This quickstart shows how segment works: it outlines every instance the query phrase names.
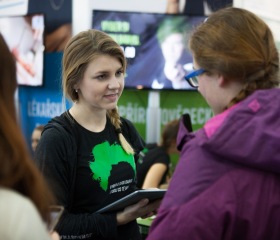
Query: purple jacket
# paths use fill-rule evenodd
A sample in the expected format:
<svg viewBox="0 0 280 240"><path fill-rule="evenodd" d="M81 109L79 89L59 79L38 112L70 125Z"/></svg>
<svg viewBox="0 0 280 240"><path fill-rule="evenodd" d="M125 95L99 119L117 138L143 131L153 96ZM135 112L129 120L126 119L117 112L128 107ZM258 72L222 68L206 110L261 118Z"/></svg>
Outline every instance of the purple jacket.
<svg viewBox="0 0 280 240"><path fill-rule="evenodd" d="M148 238L150 240L165 239L188 240L280 240L280 89L258 90L246 99L208 121L203 128L194 133L188 133L185 126L181 123L177 141L178 146L181 150L181 155L168 190L160 207L159 212L152 224Z"/></svg>

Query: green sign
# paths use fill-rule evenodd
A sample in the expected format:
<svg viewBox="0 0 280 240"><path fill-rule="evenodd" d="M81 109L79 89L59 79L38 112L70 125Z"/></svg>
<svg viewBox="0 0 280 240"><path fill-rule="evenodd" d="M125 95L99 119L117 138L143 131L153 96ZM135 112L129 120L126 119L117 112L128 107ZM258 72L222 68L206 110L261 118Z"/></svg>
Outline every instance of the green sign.
<svg viewBox="0 0 280 240"><path fill-rule="evenodd" d="M212 117L212 112L208 105L202 96L196 91L159 91L160 97L160 122L161 128L167 123L172 120L180 118L184 113L189 113L191 117L193 129L196 130L202 127L208 119ZM146 138L146 129L147 125L146 118L147 114L148 104L149 91L145 90L129 90L125 89L119 101L118 107L120 115L132 121L138 131L145 141Z"/></svg>
<svg viewBox="0 0 280 240"><path fill-rule="evenodd" d="M124 90L122 95L118 103L118 107L119 113L121 116L126 118L133 122L134 125L144 140L146 139L146 112L148 100L148 91L130 90Z"/></svg>
<svg viewBox="0 0 280 240"><path fill-rule="evenodd" d="M161 91L160 94L161 121L162 126L172 120L180 118L184 113L189 113L191 117L192 124L194 131L200 128L204 125L206 121L212 117L212 111L204 99L199 92L195 91Z"/></svg>
<svg viewBox="0 0 280 240"><path fill-rule="evenodd" d="M179 119L184 113L189 113L191 117L192 124L194 131L202 127L208 119L212 117L212 112L208 105L202 96L196 91L160 91L160 101L159 105L160 113L160 129L164 128L164 125L171 121L175 119ZM132 121L138 131L143 139L147 141L146 136L146 128L149 127L147 121L146 122L148 105L149 91L145 90L124 90L123 94L120 99L118 106L120 115ZM171 174L172 174L177 163L179 156L178 154L172 154L171 159L172 166L170 170Z"/></svg>

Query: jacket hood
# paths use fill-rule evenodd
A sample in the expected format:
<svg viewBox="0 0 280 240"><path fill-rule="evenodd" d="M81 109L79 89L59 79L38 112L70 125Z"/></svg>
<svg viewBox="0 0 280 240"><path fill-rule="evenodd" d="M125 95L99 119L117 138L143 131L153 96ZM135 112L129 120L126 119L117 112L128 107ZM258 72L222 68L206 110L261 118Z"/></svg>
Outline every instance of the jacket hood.
<svg viewBox="0 0 280 240"><path fill-rule="evenodd" d="M241 102L220 114L210 119L203 128L197 131L193 140L189 140L193 137L188 132L186 128L182 123L179 131L177 141L178 146L181 146L183 152L189 144L197 144L201 147L202 151L207 151L211 153L214 159L225 161L230 161L250 167L258 169L270 171L276 173L280 173L280 88L275 89L263 90L258 90Z"/></svg>
<svg viewBox="0 0 280 240"><path fill-rule="evenodd" d="M66 111L59 116L55 117L48 122L45 127L43 132L48 129L51 128L55 128L59 130L63 130L70 134L71 135L73 135L73 129L72 124L74 124L74 120L71 116L68 111Z"/></svg>

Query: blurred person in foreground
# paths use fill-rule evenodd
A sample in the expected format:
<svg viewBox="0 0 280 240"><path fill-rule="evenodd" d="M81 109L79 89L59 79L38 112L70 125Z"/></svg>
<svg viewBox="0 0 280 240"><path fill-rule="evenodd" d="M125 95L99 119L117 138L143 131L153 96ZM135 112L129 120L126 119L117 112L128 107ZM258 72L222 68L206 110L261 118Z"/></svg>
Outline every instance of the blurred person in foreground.
<svg viewBox="0 0 280 240"><path fill-rule="evenodd" d="M190 84L197 88L213 110L214 117L207 122L203 128L191 134L186 130L185 126L181 124L177 140L178 147L181 151L180 158L157 216L152 225L148 239L163 239L251 240L261 240L265 239L278 240L280 235L280 150L279 146L280 138L280 120L279 57L272 33L266 23L254 14L244 9L234 8L225 8L214 13L192 33L189 43L189 47L193 54L194 71L186 76Z"/></svg>
<svg viewBox="0 0 280 240"><path fill-rule="evenodd" d="M131 122L118 114L117 104L124 88L124 78L126 70L126 61L123 50L110 36L100 31L91 29L78 33L66 45L63 56L63 78L62 82L64 95L74 103L71 107L59 116L52 119L45 127L35 153L35 159L43 173L49 181L60 204L64 206L65 211L58 225L57 230L63 239L122 239L137 240L141 238L136 219L140 217L147 217L153 215L161 201L149 203L149 199L143 199L137 203L119 211L104 213L95 213L101 208L131 193L136 190L136 163L139 153L143 148L143 140Z"/></svg>
<svg viewBox="0 0 280 240"><path fill-rule="evenodd" d="M16 77L16 66L15 60L12 55L1 34L0 35L0 100L0 113L1 117L0 130L0 214L0 233L1 239L27 240L48 239L58 240L59 236L56 232L49 234L45 224L50 220L49 211L49 206L54 203L52 195L39 172L30 157L20 128L17 122L14 95L17 86Z"/></svg>

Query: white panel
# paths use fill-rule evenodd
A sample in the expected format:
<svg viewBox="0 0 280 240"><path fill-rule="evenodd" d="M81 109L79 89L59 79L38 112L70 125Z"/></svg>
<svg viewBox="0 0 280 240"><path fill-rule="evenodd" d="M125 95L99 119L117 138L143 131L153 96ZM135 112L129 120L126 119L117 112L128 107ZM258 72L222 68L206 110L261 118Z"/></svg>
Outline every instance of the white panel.
<svg viewBox="0 0 280 240"><path fill-rule="evenodd" d="M91 0L91 9L110 10L128 11L157 12L165 12L166 6L166 0L101 0Z"/></svg>
<svg viewBox="0 0 280 240"><path fill-rule="evenodd" d="M92 9L105 10L128 11L147 12L164 13L166 8L166 0L81 0L72 0L73 6L73 33L76 34L81 31L89 29L91 27Z"/></svg>
<svg viewBox="0 0 280 240"><path fill-rule="evenodd" d="M279 45L280 39L280 16L279 12L280 6L280 1L278 0L234 0L234 6L237 7L243 8L253 12L263 19L270 27L274 35L276 41Z"/></svg>
<svg viewBox="0 0 280 240"><path fill-rule="evenodd" d="M0 16L9 16L24 15L27 13L28 1L29 0L0 0Z"/></svg>

